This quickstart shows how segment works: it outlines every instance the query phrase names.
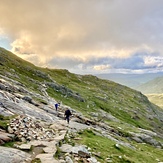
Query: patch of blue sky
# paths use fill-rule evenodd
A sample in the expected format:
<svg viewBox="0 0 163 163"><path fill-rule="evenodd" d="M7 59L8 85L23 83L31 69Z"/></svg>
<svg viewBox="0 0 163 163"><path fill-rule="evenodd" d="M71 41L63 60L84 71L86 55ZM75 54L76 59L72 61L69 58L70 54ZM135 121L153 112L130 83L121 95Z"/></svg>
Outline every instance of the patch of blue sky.
<svg viewBox="0 0 163 163"><path fill-rule="evenodd" d="M0 35L0 47L7 49L7 50L11 50L11 48L12 48L10 44L11 44L11 43L10 39L6 37L1 37Z"/></svg>

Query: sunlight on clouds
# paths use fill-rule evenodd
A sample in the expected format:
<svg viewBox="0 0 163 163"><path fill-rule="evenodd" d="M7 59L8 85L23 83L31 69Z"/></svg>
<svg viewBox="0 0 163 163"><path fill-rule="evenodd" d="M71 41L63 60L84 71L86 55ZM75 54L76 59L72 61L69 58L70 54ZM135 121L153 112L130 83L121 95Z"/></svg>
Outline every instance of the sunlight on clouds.
<svg viewBox="0 0 163 163"><path fill-rule="evenodd" d="M63 51L61 50L57 52L58 56L62 56L62 57L66 56L70 56L76 58L80 58L81 60L86 62L91 58L107 57L110 56L108 57L119 58L125 58L129 57L132 53L134 53L136 49L117 49L113 48L107 49L105 47L105 50L101 49L89 50L85 50L76 52L70 51Z"/></svg>
<svg viewBox="0 0 163 163"><path fill-rule="evenodd" d="M4 35L4 32L2 28L0 28L0 34L1 36Z"/></svg>
<svg viewBox="0 0 163 163"><path fill-rule="evenodd" d="M68 40L66 39L70 40L69 39L73 40L77 40L78 41L80 39L84 38L85 34L85 32L84 32L82 27L76 24L69 23L69 24L62 27L61 28L57 35L58 35L58 39L61 40Z"/></svg>
<svg viewBox="0 0 163 163"><path fill-rule="evenodd" d="M34 53L33 50L34 50L31 43L31 39L30 34L29 36L26 32L22 32L20 35L20 38L18 38L11 44L12 48L11 51L16 54L20 56L24 55L24 54L28 55L29 53L29 55Z"/></svg>
<svg viewBox="0 0 163 163"><path fill-rule="evenodd" d="M6 0L1 2L0 9L1 18L0 31L0 37L2 38L6 36L10 37L12 44L12 51L22 58L27 60L39 66L47 66L74 69L78 68L78 65L82 65L80 70L84 71L89 68L93 71L111 70L110 66L122 70L121 68L132 70L142 68L153 66L162 67L162 59L158 59L150 57L143 58L143 53L149 54L149 56L154 55L157 50L159 56L163 55L162 19L163 11L160 6L163 5L163 1L148 0L131 2L130 0L120 1L98 0L82 1L70 0L68 4L66 0L59 1L55 0L46 1L42 0L26 1L16 0L16 6L14 1ZM124 61L121 67L119 65L120 60ZM135 57L134 54L139 54L140 57ZM105 62L101 59L108 58ZM134 65L138 65L136 69ZM145 8L139 6L146 6ZM111 61L115 61L112 64Z"/></svg>
<svg viewBox="0 0 163 163"><path fill-rule="evenodd" d="M37 53L37 49L35 47L32 43L32 39L28 32L24 32L24 31L20 33L19 38L18 38L12 43L11 44L12 48L11 51L15 54L21 58L26 60L38 66L46 66L47 62L47 56L45 55L38 55Z"/></svg>
<svg viewBox="0 0 163 163"><path fill-rule="evenodd" d="M98 66L94 66L93 69L96 70L105 70L111 68L111 66L109 65L96 65Z"/></svg>

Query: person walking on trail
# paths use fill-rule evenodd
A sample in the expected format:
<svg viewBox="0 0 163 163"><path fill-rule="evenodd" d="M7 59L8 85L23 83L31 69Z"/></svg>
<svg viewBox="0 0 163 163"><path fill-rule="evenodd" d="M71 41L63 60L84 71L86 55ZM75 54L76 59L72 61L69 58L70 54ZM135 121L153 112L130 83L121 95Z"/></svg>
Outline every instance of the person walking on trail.
<svg viewBox="0 0 163 163"><path fill-rule="evenodd" d="M69 124L70 118L70 117L72 114L70 110L68 108L65 112L65 121L66 119L68 124Z"/></svg>
<svg viewBox="0 0 163 163"><path fill-rule="evenodd" d="M55 106L56 111L57 111L60 103L56 103Z"/></svg>

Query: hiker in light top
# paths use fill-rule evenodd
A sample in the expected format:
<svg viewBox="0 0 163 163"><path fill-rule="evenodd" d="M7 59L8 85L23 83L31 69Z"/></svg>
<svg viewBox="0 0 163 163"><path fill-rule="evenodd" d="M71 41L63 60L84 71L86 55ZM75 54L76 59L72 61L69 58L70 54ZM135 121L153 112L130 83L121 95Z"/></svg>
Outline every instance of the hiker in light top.
<svg viewBox="0 0 163 163"><path fill-rule="evenodd" d="M70 110L68 108L65 112L65 120L67 120L68 125L69 123L70 117L72 114Z"/></svg>

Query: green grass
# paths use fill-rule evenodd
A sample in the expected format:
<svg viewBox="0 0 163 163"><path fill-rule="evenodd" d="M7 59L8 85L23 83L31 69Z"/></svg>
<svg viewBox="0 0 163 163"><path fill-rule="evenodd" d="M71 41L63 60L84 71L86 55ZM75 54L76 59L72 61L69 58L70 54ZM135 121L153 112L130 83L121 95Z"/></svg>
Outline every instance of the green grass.
<svg viewBox="0 0 163 163"><path fill-rule="evenodd" d="M0 129L6 130L7 132L8 125L9 123L12 118L16 117L16 115L10 116L6 116L0 115ZM3 146L8 147L13 147L15 142L15 140L10 141L12 142L7 142L4 144L3 145Z"/></svg>
<svg viewBox="0 0 163 163"><path fill-rule="evenodd" d="M41 160L38 158L36 158L32 160L31 163L41 163Z"/></svg>
<svg viewBox="0 0 163 163"><path fill-rule="evenodd" d="M10 121L10 119L14 118L16 115L12 116L6 116L0 115L0 128L6 130L7 130L8 125Z"/></svg>
<svg viewBox="0 0 163 163"><path fill-rule="evenodd" d="M12 142L7 142L4 144L3 145L3 146L8 147L14 147L15 141L10 141Z"/></svg>
<svg viewBox="0 0 163 163"><path fill-rule="evenodd" d="M100 157L96 157L100 162L105 163L107 158L109 158L114 163L157 163L156 159L158 159L161 161L163 161L163 159L162 150L155 148L149 145L143 144L137 144L133 142L132 141L132 145L136 148L134 149L133 149L119 145L119 147L116 147L116 143L113 141L101 136L96 135L92 130L85 130L79 133L79 137L82 139L75 142L77 143L81 143L86 145L91 148L91 152L98 153L100 153Z"/></svg>

